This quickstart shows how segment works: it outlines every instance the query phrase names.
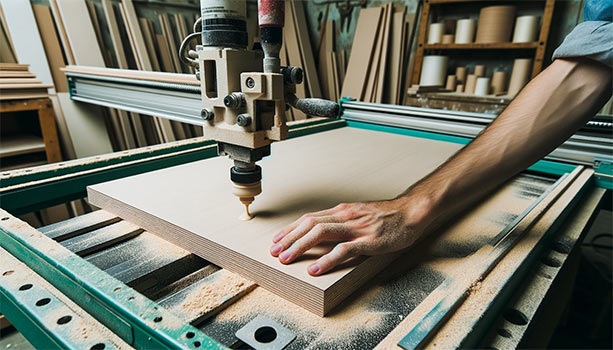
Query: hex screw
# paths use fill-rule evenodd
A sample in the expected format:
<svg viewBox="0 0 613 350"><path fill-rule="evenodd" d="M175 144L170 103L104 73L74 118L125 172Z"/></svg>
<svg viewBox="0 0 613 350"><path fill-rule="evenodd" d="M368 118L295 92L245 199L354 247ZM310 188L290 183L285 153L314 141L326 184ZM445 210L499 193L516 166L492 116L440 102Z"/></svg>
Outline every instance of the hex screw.
<svg viewBox="0 0 613 350"><path fill-rule="evenodd" d="M229 108L235 109L239 109L243 106L245 101L244 97L242 93L232 93L227 95L226 95L224 99L224 105Z"/></svg>
<svg viewBox="0 0 613 350"><path fill-rule="evenodd" d="M237 116L237 125L244 127L248 126L251 122L252 118L247 114L241 114Z"/></svg>
<svg viewBox="0 0 613 350"><path fill-rule="evenodd" d="M249 77L248 77L246 81L246 86L251 89L255 87L255 82L253 78Z"/></svg>
<svg viewBox="0 0 613 350"><path fill-rule="evenodd" d="M207 120L212 120L214 117L214 112L209 109L205 108L204 107L201 111L201 115L202 119Z"/></svg>

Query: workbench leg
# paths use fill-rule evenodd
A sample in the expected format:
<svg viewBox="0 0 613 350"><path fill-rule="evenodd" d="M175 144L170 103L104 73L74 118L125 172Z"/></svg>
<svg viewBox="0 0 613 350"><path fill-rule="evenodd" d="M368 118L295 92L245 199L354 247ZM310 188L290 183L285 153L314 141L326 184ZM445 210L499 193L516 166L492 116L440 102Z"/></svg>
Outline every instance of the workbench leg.
<svg viewBox="0 0 613 350"><path fill-rule="evenodd" d="M56 125L54 113L50 100L43 108L38 109L39 121L44 142L46 155L48 163L60 162L62 159Z"/></svg>

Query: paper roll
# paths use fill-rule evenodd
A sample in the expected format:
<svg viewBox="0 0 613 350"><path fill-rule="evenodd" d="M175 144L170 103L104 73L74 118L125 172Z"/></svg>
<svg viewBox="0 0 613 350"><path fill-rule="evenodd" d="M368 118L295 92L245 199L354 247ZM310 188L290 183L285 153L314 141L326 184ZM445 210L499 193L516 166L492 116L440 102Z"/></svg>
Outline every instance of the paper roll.
<svg viewBox="0 0 613 350"><path fill-rule="evenodd" d="M446 90L454 91L456 87L456 76L454 75L448 75L445 87Z"/></svg>
<svg viewBox="0 0 613 350"><path fill-rule="evenodd" d="M478 77L482 77L485 76L485 66L483 65L476 65L474 71L474 75Z"/></svg>
<svg viewBox="0 0 613 350"><path fill-rule="evenodd" d="M464 91L464 85L462 84L458 84L456 87L456 93L463 93Z"/></svg>
<svg viewBox="0 0 613 350"><path fill-rule="evenodd" d="M537 40L537 36L539 21L539 16L519 16L516 20L514 33L512 42L516 43L520 43L533 42Z"/></svg>
<svg viewBox="0 0 613 350"><path fill-rule="evenodd" d="M515 59L510 79L508 91L508 95L513 96L517 94L525 85L528 81L530 77L531 70L532 64L532 59Z"/></svg>
<svg viewBox="0 0 613 350"><path fill-rule="evenodd" d="M500 94L504 92L505 91L506 83L506 72L501 71L497 71L493 73L491 81L491 89L493 94Z"/></svg>
<svg viewBox="0 0 613 350"><path fill-rule="evenodd" d="M465 88L465 93L469 94L473 94L475 89L476 82L476 78L478 78L473 74L469 74L466 79Z"/></svg>
<svg viewBox="0 0 613 350"><path fill-rule="evenodd" d="M456 70L456 81L459 83L465 83L466 81L467 70L466 67L457 67Z"/></svg>
<svg viewBox="0 0 613 350"><path fill-rule="evenodd" d="M442 43L445 44L452 44L454 41L454 34L444 34L442 38Z"/></svg>
<svg viewBox="0 0 613 350"><path fill-rule="evenodd" d="M490 80L490 78L484 77L478 77L476 81L475 89L474 93L475 95L484 96L489 94Z"/></svg>
<svg viewBox="0 0 613 350"><path fill-rule="evenodd" d="M423 60L421 73L419 85L424 86L443 86L445 82L447 68L448 56L432 55L427 55L429 56L424 56Z"/></svg>
<svg viewBox="0 0 613 350"><path fill-rule="evenodd" d="M504 5L500 6L489 6L481 9L478 24L475 43L497 43L508 42L511 38L512 31L515 18L516 7L509 5Z"/></svg>
<svg viewBox="0 0 613 350"><path fill-rule="evenodd" d="M427 43L430 44L436 44L441 43L443 34L444 34L444 24L442 23L432 23L429 27L428 34L428 38Z"/></svg>
<svg viewBox="0 0 613 350"><path fill-rule="evenodd" d="M475 32L475 19L462 19L457 21L455 33L455 44L463 44L472 43L474 38Z"/></svg>

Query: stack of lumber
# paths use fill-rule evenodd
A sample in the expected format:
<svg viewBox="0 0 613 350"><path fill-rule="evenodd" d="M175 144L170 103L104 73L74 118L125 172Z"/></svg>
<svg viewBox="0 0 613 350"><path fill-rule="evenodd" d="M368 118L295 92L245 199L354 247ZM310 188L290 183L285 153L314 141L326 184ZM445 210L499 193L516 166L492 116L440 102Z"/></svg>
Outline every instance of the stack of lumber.
<svg viewBox="0 0 613 350"><path fill-rule="evenodd" d="M354 98L360 101L382 103L401 104L408 73L410 47L409 46L411 26L414 16L406 14L406 7L388 3L377 7L362 9L359 16L350 57L342 87L341 96Z"/></svg>
<svg viewBox="0 0 613 350"><path fill-rule="evenodd" d="M300 98L316 97L318 98L322 97L321 87L314 56L314 51L311 44L303 3L300 1L289 0L285 2L285 25L283 29L283 45L280 55L282 67L288 65L300 67L304 70L304 76L303 83L296 85L296 96ZM291 120L299 120L306 119L306 115L300 111L295 109L288 110L288 118Z"/></svg>
<svg viewBox="0 0 613 350"><path fill-rule="evenodd" d="M82 0L49 0L49 6L33 5L27 0L0 0L2 11L0 39L2 45L0 58L2 62L29 64L32 73L49 88L49 96L53 103L63 152L66 159L78 158L121 150L125 150L202 135L201 128L164 119L75 102L70 99L66 78L62 70L67 64L81 66L193 73L193 68L182 65L178 59L178 48L182 39L187 34L197 12L196 6L191 14L156 12L161 31L156 33L152 19L138 17L132 0L123 0L118 3L107 0L97 2Z"/></svg>
<svg viewBox="0 0 613 350"><path fill-rule="evenodd" d="M29 71L29 65L25 64L7 63L0 63L0 100L4 101L9 100L24 99L43 98L48 97L48 88L52 88L52 85L45 84L40 80L36 79L35 75Z"/></svg>

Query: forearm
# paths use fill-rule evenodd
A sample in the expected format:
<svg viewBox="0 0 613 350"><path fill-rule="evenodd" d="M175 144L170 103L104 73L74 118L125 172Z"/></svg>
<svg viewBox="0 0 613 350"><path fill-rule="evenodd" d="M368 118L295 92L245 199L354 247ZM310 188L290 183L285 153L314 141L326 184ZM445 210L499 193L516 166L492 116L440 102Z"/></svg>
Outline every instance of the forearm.
<svg viewBox="0 0 613 350"><path fill-rule="evenodd" d="M406 201L408 213L406 217L416 221L427 227L434 222L454 215L552 151L566 140L599 110L611 94L611 69L599 64L583 61L557 60L549 67L530 82L494 122L474 140L435 171L409 189L397 201Z"/></svg>

